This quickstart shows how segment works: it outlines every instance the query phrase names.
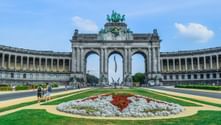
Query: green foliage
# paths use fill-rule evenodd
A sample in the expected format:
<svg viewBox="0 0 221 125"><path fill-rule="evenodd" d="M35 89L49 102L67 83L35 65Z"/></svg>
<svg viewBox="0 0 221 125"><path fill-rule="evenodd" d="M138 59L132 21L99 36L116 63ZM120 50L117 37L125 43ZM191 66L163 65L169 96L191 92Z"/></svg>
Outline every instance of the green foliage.
<svg viewBox="0 0 221 125"><path fill-rule="evenodd" d="M30 105L37 103L37 101L29 101L31 102L26 102L22 103L9 106L1 108L0 107L0 112L2 112L14 109L19 108ZM52 96L52 99L54 99L65 96L74 94L82 91L77 91L79 92L73 92L65 94L55 95L57 96Z"/></svg>
<svg viewBox="0 0 221 125"><path fill-rule="evenodd" d="M87 79L87 83L93 84L94 83L98 83L99 81L99 80L96 76L89 74L88 73L86 77Z"/></svg>
<svg viewBox="0 0 221 125"><path fill-rule="evenodd" d="M13 89L9 86L0 86L0 91L11 91Z"/></svg>
<svg viewBox="0 0 221 125"><path fill-rule="evenodd" d="M33 84L31 85L17 85L15 88L16 91L22 90L26 90L35 89L38 87L38 84ZM13 90L11 86L9 85L0 85L0 91L12 91ZM58 87L58 84L56 83L51 83L51 86L54 88ZM43 88L46 88L46 84L42 84Z"/></svg>
<svg viewBox="0 0 221 125"><path fill-rule="evenodd" d="M28 90L30 87L26 85L19 85L18 87L17 85L15 89L18 90Z"/></svg>
<svg viewBox="0 0 221 125"><path fill-rule="evenodd" d="M221 86L216 86L208 85L204 85L196 84L198 85L188 84L189 85L182 84L178 84L180 85L175 85L176 88L185 88L198 89L212 90L221 90Z"/></svg>
<svg viewBox="0 0 221 125"><path fill-rule="evenodd" d="M136 73L133 77L132 75L133 81L134 82L136 82L143 83L144 79L145 78L144 73Z"/></svg>
<svg viewBox="0 0 221 125"><path fill-rule="evenodd" d="M107 120L91 119L75 118L57 115L51 114L44 110L28 109L24 110L23 110L3 116L0 117L0 125L220 125L221 121L221 112L219 111L200 111L196 114L191 116L178 118L169 119L165 119L145 120L137 120L139 121L133 120Z"/></svg>

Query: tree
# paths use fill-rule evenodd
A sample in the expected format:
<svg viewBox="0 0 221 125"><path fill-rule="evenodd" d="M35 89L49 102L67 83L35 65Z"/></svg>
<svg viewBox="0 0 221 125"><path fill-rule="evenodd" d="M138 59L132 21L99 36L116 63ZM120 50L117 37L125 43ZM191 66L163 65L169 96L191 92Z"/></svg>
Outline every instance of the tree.
<svg viewBox="0 0 221 125"><path fill-rule="evenodd" d="M89 74L86 75L87 81L87 83L92 84L90 85L96 84L100 81L99 80L96 76Z"/></svg>
<svg viewBox="0 0 221 125"><path fill-rule="evenodd" d="M138 82L142 84L143 83L145 78L144 73L136 73L136 74L132 76L133 80L133 82Z"/></svg>

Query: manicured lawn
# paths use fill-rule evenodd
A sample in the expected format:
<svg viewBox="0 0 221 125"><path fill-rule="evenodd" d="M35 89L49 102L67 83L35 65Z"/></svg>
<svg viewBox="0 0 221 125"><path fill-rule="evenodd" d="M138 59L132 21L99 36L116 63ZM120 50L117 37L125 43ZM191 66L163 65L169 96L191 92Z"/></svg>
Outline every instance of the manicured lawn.
<svg viewBox="0 0 221 125"><path fill-rule="evenodd" d="M69 101L78 99L83 98L90 96L93 96L106 93L117 92L122 92L136 94L145 96L156 99L169 102L175 103L179 104L183 106L200 106L193 103L191 103L184 101L179 100L169 97L157 94L157 93L149 91L145 89L139 88L123 89L107 89L104 88L100 89L96 89L92 90L77 94L61 99L60 99L46 103L42 104L45 105L55 105L60 104L60 103Z"/></svg>
<svg viewBox="0 0 221 125"><path fill-rule="evenodd" d="M220 107L221 107L221 104L209 102L201 100L199 100L191 98L178 96L168 94L164 93L161 93L162 94L174 97L182 99L189 100L191 101L200 103L213 106ZM157 92L155 93L159 93L160 92ZM153 92L155 92L154 90Z"/></svg>
<svg viewBox="0 0 221 125"><path fill-rule="evenodd" d="M30 102L26 102L14 105L8 106L9 107L0 108L0 112L2 112L15 109L18 108L19 108L30 105L35 104L38 102L36 101L28 101ZM80 92L83 92L81 91L77 91L79 92L74 92L66 94L62 94L54 96L52 96L52 99L54 99L65 96L73 94ZM86 89L85 91L87 91Z"/></svg>
<svg viewBox="0 0 221 125"><path fill-rule="evenodd" d="M185 88L189 89L187 88L192 89L200 89L209 90L220 91L221 90L221 86L206 85L200 84L202 85L198 84L199 85L188 84L186 85L184 84L180 85L175 85L176 88Z"/></svg>
<svg viewBox="0 0 221 125"><path fill-rule="evenodd" d="M221 112L219 111L199 111L198 114L192 116L180 118L171 119L159 120L160 119L154 120L143 120L139 121L127 120L120 121L122 120L104 120L88 119L84 119L74 118L62 116L51 114L47 112L44 110L22 110L8 115L2 116L0 118L0 125L220 125L221 121Z"/></svg>

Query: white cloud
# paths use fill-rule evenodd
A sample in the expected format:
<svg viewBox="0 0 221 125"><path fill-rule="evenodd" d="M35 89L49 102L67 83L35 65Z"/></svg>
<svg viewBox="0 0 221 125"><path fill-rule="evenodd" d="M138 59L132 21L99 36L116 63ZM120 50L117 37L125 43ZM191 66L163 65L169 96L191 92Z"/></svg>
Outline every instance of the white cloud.
<svg viewBox="0 0 221 125"><path fill-rule="evenodd" d="M78 16L74 16L72 19L74 27L80 30L80 32L98 32L98 27L96 23L91 20L82 18Z"/></svg>
<svg viewBox="0 0 221 125"><path fill-rule="evenodd" d="M175 26L176 28L183 37L190 39L194 41L202 42L206 43L204 42L208 42L208 40L214 36L214 32L206 27L206 26L203 25L198 23L190 23L187 25L186 25L179 23L175 23Z"/></svg>

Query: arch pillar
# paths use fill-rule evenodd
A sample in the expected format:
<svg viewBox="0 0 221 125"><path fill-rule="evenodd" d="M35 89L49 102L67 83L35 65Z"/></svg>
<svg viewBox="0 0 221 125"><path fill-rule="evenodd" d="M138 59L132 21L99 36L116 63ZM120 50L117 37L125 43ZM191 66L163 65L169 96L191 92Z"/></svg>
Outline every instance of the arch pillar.
<svg viewBox="0 0 221 125"><path fill-rule="evenodd" d="M107 49L105 48L101 48L100 51L100 76L99 83L102 87L103 86L108 84L108 60Z"/></svg>
<svg viewBox="0 0 221 125"><path fill-rule="evenodd" d="M132 59L131 48L126 48L124 49L123 64L123 81L124 85L128 86L132 86L132 81L133 83L132 76L132 71L131 73L132 65Z"/></svg>

